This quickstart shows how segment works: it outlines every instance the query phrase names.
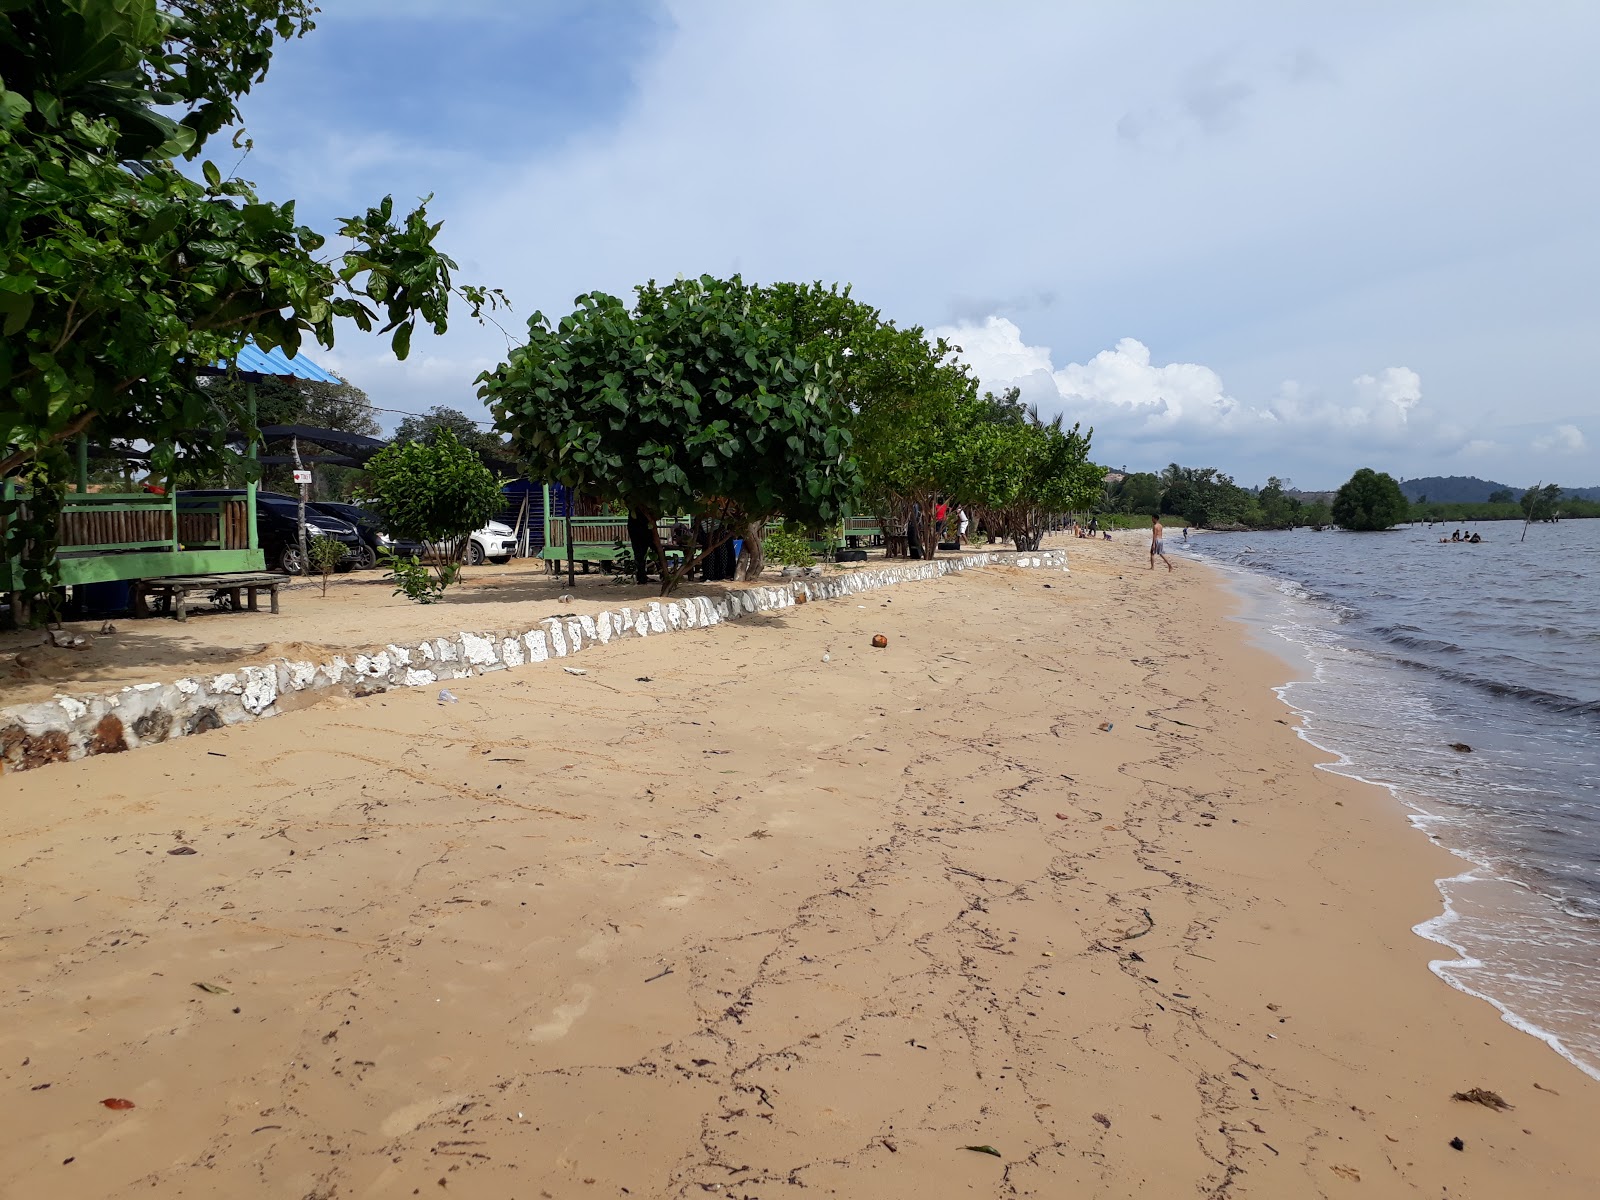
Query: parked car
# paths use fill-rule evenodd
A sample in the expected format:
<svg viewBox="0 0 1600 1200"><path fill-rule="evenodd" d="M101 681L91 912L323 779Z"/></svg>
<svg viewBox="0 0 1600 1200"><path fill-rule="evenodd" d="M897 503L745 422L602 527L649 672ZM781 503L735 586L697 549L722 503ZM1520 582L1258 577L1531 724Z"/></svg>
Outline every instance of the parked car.
<svg viewBox="0 0 1600 1200"><path fill-rule="evenodd" d="M470 535L466 553L467 562L472 565L479 565L486 561L502 564L509 562L516 552L517 544L514 530L504 523L492 520Z"/></svg>
<svg viewBox="0 0 1600 1200"><path fill-rule="evenodd" d="M423 542L393 538L384 530L382 518L356 504L328 501L317 501L314 506L319 510L346 521L356 529L362 543L357 569L369 568L378 564L382 551L400 557L421 556L427 550Z"/></svg>
<svg viewBox="0 0 1600 1200"><path fill-rule="evenodd" d="M259 544L269 567L274 567L292 575L305 573L299 545L298 499L277 493L257 492L257 529ZM320 510L309 502L306 509L307 539L319 536L328 537L345 545L346 553L337 568L342 571L353 569L362 559L363 541L352 523ZM243 499L247 493L242 489L182 490L177 497L178 509L199 507L201 502L222 499Z"/></svg>

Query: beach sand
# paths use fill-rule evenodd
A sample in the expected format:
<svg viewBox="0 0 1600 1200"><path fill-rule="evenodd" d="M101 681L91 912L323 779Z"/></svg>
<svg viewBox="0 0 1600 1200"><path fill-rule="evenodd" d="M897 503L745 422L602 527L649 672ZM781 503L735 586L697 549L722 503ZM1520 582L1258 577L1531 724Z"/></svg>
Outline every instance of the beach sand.
<svg viewBox="0 0 1600 1200"><path fill-rule="evenodd" d="M1433 879L1456 871L1386 792L1322 771L1270 689L1287 671L1225 618L1234 603L1205 566L1148 572L1140 540L1074 544L1071 576L994 568L605 650L568 675L557 664L452 684L456 705L423 688L328 704L135 752L47 768L0 781L0 1095L0 1193L7 1197L215 1196L726 1197L1137 1196L1592 1197L1600 1193L1600 1085L1426 969L1441 949L1409 931L1440 908ZM1516 1106L1505 1113L1450 1098L1480 1086Z"/></svg>

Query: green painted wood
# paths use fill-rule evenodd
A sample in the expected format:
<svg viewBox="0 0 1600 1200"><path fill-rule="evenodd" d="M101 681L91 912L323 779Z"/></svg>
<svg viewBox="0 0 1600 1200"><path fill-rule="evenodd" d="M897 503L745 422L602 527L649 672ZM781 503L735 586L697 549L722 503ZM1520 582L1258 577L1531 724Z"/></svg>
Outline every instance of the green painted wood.
<svg viewBox="0 0 1600 1200"><path fill-rule="evenodd" d="M264 555L258 550L205 550L173 552L162 550L100 555L60 561L61 583L70 585L181 575L212 574L228 572L258 572L265 569ZM12 572L11 563L0 564L0 592L11 587Z"/></svg>

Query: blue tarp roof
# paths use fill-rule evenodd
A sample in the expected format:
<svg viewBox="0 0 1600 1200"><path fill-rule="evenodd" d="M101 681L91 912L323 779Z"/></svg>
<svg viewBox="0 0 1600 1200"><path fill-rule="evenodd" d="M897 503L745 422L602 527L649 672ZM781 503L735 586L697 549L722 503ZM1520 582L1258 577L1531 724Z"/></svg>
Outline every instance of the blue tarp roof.
<svg viewBox="0 0 1600 1200"><path fill-rule="evenodd" d="M239 372L270 376L291 377L320 382L339 383L343 381L305 356L300 354L290 359L279 347L265 352L252 342L248 342L240 349L236 364ZM230 364L219 361L217 368L227 370Z"/></svg>

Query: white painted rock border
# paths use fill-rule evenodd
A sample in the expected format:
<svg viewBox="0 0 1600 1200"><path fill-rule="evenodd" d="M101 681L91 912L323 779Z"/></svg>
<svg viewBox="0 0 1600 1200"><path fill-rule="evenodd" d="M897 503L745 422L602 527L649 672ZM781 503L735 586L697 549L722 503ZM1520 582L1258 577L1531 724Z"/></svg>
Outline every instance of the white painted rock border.
<svg viewBox="0 0 1600 1200"><path fill-rule="evenodd" d="M130 749L275 714L314 700L313 694L294 704L297 694L335 691L358 697L398 687L417 687L564 658L625 638L658 636L699 628L805 602L828 600L991 565L1067 570L1066 550L1050 549L1034 552L984 551L732 590L717 598L691 597L562 618L547 618L526 631L467 632L336 657L325 663L280 659L215 675L136 685L100 695L58 695L49 701L0 709L0 773Z"/></svg>

